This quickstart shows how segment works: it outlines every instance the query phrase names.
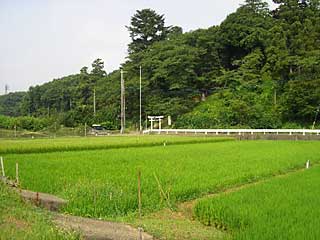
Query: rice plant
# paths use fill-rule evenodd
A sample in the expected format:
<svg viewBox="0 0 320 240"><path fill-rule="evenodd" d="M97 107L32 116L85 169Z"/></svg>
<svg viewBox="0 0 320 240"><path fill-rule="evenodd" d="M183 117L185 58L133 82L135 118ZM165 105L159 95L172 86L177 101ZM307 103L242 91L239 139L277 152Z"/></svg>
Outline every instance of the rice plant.
<svg viewBox="0 0 320 240"><path fill-rule="evenodd" d="M144 135L142 136L118 136L96 137L73 137L63 138L41 139L32 139L0 140L0 154L4 154L13 153L17 154L24 153L43 153L50 152L73 151L80 151L104 149L111 149L131 147L160 146L159 145L174 145L191 143L209 142L230 141L234 140L233 138L223 137L215 138L217 137L185 136L162 136Z"/></svg>
<svg viewBox="0 0 320 240"><path fill-rule="evenodd" d="M128 216L137 213L137 171L141 169L142 177L142 209L144 214L169 206L174 209L177 203L199 197L231 186L261 179L282 172L303 167L306 160L310 160L314 163L320 160L317 154L319 152L320 142L297 142L283 141L279 142L265 141L229 141L223 142L159 146L154 147L125 148L101 150L22 154L8 154L4 155L7 174L14 179L15 172L15 163L19 162L21 186L27 189L54 194L69 200L69 204L64 211L78 215L111 219Z"/></svg>
<svg viewBox="0 0 320 240"><path fill-rule="evenodd" d="M226 193L218 197L205 199L198 202L194 210L195 216L203 223L207 225L212 225L230 231L233 239L250 239L254 240L275 239L289 239L293 240L308 239L320 239L320 221L319 219L320 211L319 207L320 203L320 167L315 168L292 174L288 176L274 179L230 194Z"/></svg>

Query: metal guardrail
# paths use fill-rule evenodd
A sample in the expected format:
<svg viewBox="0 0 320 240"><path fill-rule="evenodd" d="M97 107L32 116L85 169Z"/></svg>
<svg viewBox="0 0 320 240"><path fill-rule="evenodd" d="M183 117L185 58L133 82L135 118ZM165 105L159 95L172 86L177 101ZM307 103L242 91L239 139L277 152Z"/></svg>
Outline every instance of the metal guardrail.
<svg viewBox="0 0 320 240"><path fill-rule="evenodd" d="M320 130L298 129L151 129L153 130L149 129L142 132L145 134L155 133L162 134L160 133L171 134L185 134L189 133L198 134L217 134L215 135L224 134L228 135L233 134L237 134L239 135L247 133L248 134L252 134L252 135L256 133L265 134L286 134L290 135L295 134L300 134L304 135L309 134L313 134L320 135Z"/></svg>

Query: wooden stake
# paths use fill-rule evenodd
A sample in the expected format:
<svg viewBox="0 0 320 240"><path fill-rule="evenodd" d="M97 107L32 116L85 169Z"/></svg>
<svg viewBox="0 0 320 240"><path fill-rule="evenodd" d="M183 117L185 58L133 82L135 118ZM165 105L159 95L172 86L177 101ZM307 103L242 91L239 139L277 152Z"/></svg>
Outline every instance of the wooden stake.
<svg viewBox="0 0 320 240"><path fill-rule="evenodd" d="M94 214L96 214L96 207L97 203L96 205L97 199L97 192L95 186L93 187L94 193Z"/></svg>
<svg viewBox="0 0 320 240"><path fill-rule="evenodd" d="M16 182L18 186L19 184L19 170L18 161L16 164Z"/></svg>
<svg viewBox="0 0 320 240"><path fill-rule="evenodd" d="M40 205L39 192L36 192L36 205L39 206Z"/></svg>
<svg viewBox="0 0 320 240"><path fill-rule="evenodd" d="M138 227L139 237L138 235L138 240L142 240L143 238L142 237L142 233L143 229L140 227Z"/></svg>
<svg viewBox="0 0 320 240"><path fill-rule="evenodd" d="M138 199L139 215L140 220L141 218L141 172L139 169L138 174Z"/></svg>
<svg viewBox="0 0 320 240"><path fill-rule="evenodd" d="M310 161L309 159L306 163L306 169L309 169L310 167Z"/></svg>
<svg viewBox="0 0 320 240"><path fill-rule="evenodd" d="M1 166L2 172L2 176L5 177L5 171L3 161L3 157L0 157Z"/></svg>

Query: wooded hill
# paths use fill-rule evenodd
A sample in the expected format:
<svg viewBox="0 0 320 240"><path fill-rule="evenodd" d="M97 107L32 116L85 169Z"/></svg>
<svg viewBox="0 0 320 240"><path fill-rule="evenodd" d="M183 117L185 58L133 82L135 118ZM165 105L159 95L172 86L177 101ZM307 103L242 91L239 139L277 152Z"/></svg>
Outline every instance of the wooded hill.
<svg viewBox="0 0 320 240"><path fill-rule="evenodd" d="M130 126L137 126L139 121L139 66L143 68L142 91L142 101L143 119L148 115L171 115L176 127L203 128L238 127L263 128L300 127L311 127L319 110L320 100L320 0L273 0L279 6L273 11L269 10L267 3L260 0L247 0L235 12L231 14L218 26L182 33L182 28L175 26L166 26L164 16L150 9L139 10L132 18L128 28L132 41L129 45L127 61L121 65L125 71L126 93L126 118ZM93 62L91 72L84 66L79 73L61 78L39 86L32 87L25 93L12 93L0 97L0 113L9 116L29 116L53 119L66 126L73 126L86 123L102 123L111 129L118 129L120 122L120 69L108 74L104 71L104 63L100 58ZM93 96L94 88L96 93L96 116L93 115Z"/></svg>

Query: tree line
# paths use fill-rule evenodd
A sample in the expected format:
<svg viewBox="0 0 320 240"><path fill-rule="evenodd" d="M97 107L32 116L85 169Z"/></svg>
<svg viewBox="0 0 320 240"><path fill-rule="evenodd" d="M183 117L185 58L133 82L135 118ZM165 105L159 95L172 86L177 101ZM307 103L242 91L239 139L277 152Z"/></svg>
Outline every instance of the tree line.
<svg viewBox="0 0 320 240"><path fill-rule="evenodd" d="M247 0L235 12L231 14L219 25L184 33L179 26L165 26L165 18L151 9L138 10L132 17L128 30L132 41L128 47L128 57L121 67L125 71L126 95L126 117L130 126L136 128L139 122L139 69L142 65L142 103L143 119L148 115L171 115L176 127L208 128L233 127L268 128L295 127L311 127L315 119L320 103L320 0L273 0L277 5L276 9L270 10L267 3L261 0ZM92 70L88 73L88 67L83 67L79 73L61 78L39 86L30 87L26 93L12 93L0 97L0 113L9 116L29 116L54 119L60 124L71 127L82 124L103 123L107 128L118 129L120 122L120 69L107 74L104 70L104 60L98 59L92 63ZM96 115L92 114L94 93L96 101Z"/></svg>

